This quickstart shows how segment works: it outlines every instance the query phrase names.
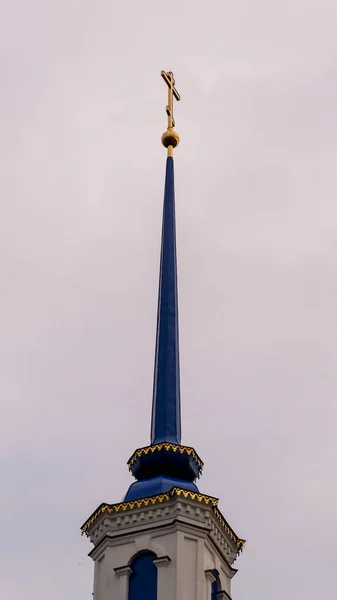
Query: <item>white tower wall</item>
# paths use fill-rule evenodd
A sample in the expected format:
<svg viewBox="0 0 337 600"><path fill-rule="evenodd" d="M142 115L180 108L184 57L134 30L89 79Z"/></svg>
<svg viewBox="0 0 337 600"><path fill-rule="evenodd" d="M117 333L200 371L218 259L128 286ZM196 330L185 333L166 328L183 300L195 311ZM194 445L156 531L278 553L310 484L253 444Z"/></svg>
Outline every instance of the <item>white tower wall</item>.
<svg viewBox="0 0 337 600"><path fill-rule="evenodd" d="M110 507L112 512L107 508L88 526L86 532L95 546L90 555L95 562L93 600L128 600L128 582L132 569L132 560L139 551L149 550L155 553L156 557L153 561L158 571L158 591L157 600L210 600L212 582L215 578L213 572L215 568L220 576L222 593L217 598L230 599L231 579L236 572L233 565L240 547L240 542L219 513L201 499L208 499L200 494L194 498L186 496L173 496L162 504L137 507L137 502L130 508L113 510L117 505Z"/></svg>

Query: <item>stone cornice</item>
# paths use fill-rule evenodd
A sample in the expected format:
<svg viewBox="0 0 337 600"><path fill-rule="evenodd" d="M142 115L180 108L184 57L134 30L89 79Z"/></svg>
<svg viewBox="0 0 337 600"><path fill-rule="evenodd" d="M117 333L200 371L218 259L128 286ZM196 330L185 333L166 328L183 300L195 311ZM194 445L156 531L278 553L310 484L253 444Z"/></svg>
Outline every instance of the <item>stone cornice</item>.
<svg viewBox="0 0 337 600"><path fill-rule="evenodd" d="M167 494L116 505L101 505L97 510L83 526L82 532L89 536L95 547L90 555L95 554L96 547L102 543L104 538L109 537L110 539L159 528L169 527L174 523L179 523L179 528L184 527L196 528L203 531L224 556L230 565L234 562L236 556L242 549L244 541L237 537L217 508L217 499L212 497L175 488Z"/></svg>
<svg viewBox="0 0 337 600"><path fill-rule="evenodd" d="M167 503L172 497L178 496L182 496L185 498L190 498L206 505L211 505L215 508L218 501L216 498L174 487L169 492L160 494L158 495L120 503L116 504L101 504L96 510L82 526L81 529L82 534L90 535L91 527L100 516L104 513L112 514L113 513L128 513L133 510Z"/></svg>

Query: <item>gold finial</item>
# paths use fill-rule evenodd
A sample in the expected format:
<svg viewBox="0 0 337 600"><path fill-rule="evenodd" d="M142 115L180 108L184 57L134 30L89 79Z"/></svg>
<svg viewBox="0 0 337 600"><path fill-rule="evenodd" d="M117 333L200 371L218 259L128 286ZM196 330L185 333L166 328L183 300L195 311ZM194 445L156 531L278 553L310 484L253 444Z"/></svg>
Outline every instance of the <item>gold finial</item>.
<svg viewBox="0 0 337 600"><path fill-rule="evenodd" d="M173 156L173 149L178 145L179 141L179 137L178 132L174 131L175 123L173 115L173 97L178 101L180 100L180 96L175 87L175 82L173 73L170 70L169 72L161 71L161 75L168 87L168 103L166 107L166 111L168 119L168 125L167 129L162 136L161 140L163 145L168 149L168 156Z"/></svg>

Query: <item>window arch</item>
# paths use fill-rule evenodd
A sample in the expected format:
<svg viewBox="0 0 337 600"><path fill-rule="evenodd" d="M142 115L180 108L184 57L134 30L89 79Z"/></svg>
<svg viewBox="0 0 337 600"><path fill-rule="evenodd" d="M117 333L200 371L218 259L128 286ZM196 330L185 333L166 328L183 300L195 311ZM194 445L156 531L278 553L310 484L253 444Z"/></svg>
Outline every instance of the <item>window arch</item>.
<svg viewBox="0 0 337 600"><path fill-rule="evenodd" d="M217 600L218 596L218 592L222 591L221 590L221 583L219 575L219 573L216 569L212 569L212 574L215 578L213 582L212 581L211 592L211 600Z"/></svg>
<svg viewBox="0 0 337 600"><path fill-rule="evenodd" d="M132 570L129 580L129 585L128 600L157 600L157 567L153 564L153 560L157 556L152 552L148 551L137 554L132 561L130 565Z"/></svg>

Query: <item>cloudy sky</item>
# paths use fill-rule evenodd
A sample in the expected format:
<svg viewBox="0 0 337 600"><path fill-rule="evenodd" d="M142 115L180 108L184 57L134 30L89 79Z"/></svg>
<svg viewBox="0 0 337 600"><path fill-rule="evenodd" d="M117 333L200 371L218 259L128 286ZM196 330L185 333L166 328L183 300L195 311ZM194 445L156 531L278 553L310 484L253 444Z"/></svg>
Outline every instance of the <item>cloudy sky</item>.
<svg viewBox="0 0 337 600"><path fill-rule="evenodd" d="M91 600L93 567L89 541L81 537L79 527L100 502L120 502L131 480L125 463L135 448L149 442L150 416L165 153L159 139L166 126L166 90L159 71L173 69L182 98L175 115L181 143L176 152L176 184L182 388L183 442L194 445L206 464L200 490L220 498L220 508L234 529L248 541L232 586L233 600L336 600L337 482L336 390L337 122L337 5L335 0L239 0L118 2L111 0L3 0L0 10L1 120L0 318L1 430L0 442L1 502L0 597L9 600Z"/></svg>

